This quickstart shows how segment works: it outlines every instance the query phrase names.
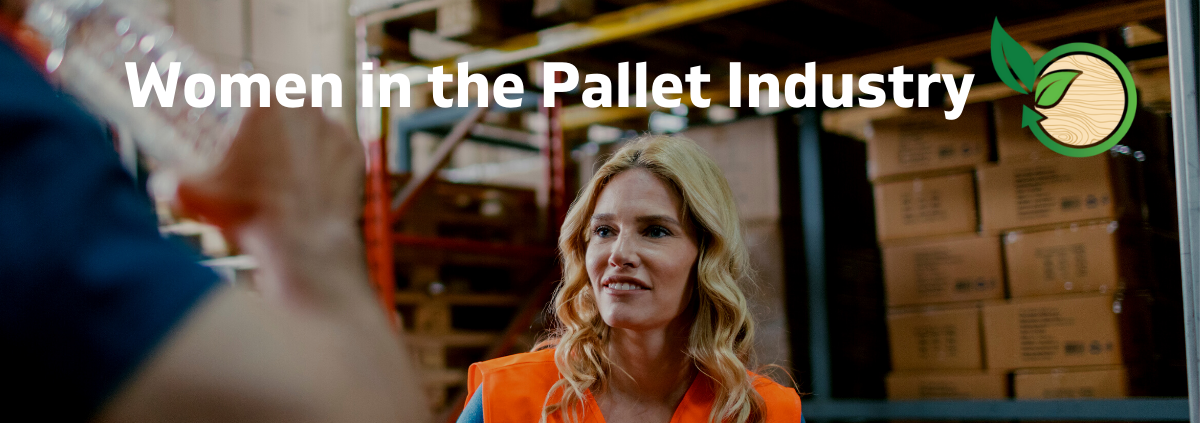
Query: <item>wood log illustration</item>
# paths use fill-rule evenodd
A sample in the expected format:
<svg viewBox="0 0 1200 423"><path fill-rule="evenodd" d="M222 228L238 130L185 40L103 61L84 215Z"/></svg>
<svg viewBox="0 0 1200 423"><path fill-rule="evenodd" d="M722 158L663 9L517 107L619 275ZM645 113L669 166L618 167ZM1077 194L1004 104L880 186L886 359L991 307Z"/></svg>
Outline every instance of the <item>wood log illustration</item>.
<svg viewBox="0 0 1200 423"><path fill-rule="evenodd" d="M1068 69L1083 71L1075 80L1059 103L1050 108L1040 108L1036 110L1048 118L1041 122L1047 134L1062 143L1073 146L1085 146L1095 144L1108 138L1120 122L1126 107L1133 107L1125 104L1125 94L1121 80L1115 69L1103 60L1087 54L1073 54L1055 60L1043 70L1043 75L1059 70Z"/></svg>

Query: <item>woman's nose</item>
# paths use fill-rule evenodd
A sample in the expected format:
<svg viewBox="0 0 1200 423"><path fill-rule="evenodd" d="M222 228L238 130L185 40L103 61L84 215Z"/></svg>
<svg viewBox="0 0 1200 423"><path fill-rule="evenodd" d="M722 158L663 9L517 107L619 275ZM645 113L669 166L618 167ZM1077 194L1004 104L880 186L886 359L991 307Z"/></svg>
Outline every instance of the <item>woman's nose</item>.
<svg viewBox="0 0 1200 423"><path fill-rule="evenodd" d="M637 247L635 239L624 230L612 245L609 260L609 265L613 267L629 267L634 268L640 266L640 259L637 253Z"/></svg>

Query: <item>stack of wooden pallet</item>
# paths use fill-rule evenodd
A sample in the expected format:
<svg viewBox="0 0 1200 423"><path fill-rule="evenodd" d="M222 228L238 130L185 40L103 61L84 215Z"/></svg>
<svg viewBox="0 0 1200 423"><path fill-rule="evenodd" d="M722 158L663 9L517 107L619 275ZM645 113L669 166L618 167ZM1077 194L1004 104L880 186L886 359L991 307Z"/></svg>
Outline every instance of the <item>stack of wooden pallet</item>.
<svg viewBox="0 0 1200 423"><path fill-rule="evenodd" d="M396 280L396 305L415 361L419 363L429 403L436 415L452 407L464 391L468 365L486 358L502 339L532 291L539 286L554 263L552 249L545 247L534 190L499 186L436 182L423 195L421 200L395 224ZM508 341L512 352L529 350L541 327L536 322L523 324L521 336ZM399 186L408 178L405 174L394 178Z"/></svg>

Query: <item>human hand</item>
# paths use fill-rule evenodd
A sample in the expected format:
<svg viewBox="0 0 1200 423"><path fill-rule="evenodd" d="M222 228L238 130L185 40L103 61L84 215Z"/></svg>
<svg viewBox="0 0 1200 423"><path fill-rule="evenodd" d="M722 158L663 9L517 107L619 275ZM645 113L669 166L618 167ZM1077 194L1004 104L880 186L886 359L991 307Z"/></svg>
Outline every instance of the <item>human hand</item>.
<svg viewBox="0 0 1200 423"><path fill-rule="evenodd" d="M347 288L326 286L333 280L345 280L329 273L350 270L365 278L361 240L357 222L361 215L365 157L361 146L345 129L326 118L318 108L306 107L287 109L276 103L270 108L252 108L247 113L223 160L212 171L182 179L176 194L177 204L187 212L198 215L220 227L244 249L256 257L260 266L259 289L269 296L280 296L289 301L307 301L313 296L342 295L335 291Z"/></svg>

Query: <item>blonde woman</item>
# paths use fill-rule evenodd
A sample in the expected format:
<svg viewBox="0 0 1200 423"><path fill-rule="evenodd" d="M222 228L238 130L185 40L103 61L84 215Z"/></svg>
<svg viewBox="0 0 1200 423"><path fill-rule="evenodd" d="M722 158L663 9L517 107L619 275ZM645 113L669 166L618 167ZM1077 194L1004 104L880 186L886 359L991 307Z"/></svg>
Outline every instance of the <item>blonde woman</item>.
<svg viewBox="0 0 1200 423"><path fill-rule="evenodd" d="M665 423L706 422L721 423L800 422L801 404L797 392L747 370L752 351L753 323L737 281L747 271L748 259L731 190L717 165L693 142L681 137L650 136L631 142L611 157L590 181L573 204L562 227L559 243L563 262L563 281L552 300L558 327L547 343L554 347L474 364L469 373L470 400L460 422L634 422Z"/></svg>

